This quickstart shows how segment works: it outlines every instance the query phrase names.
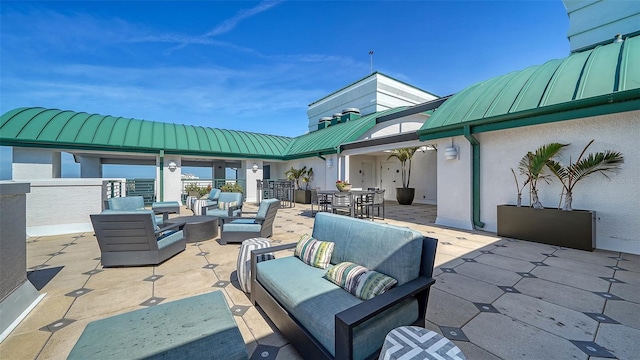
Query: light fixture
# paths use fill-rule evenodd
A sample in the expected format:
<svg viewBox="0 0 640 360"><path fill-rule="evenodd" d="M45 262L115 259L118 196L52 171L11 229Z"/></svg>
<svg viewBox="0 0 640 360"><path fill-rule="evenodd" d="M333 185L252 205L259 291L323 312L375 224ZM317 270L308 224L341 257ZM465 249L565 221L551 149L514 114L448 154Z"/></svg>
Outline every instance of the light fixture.
<svg viewBox="0 0 640 360"><path fill-rule="evenodd" d="M331 168L333 166L333 162L332 159L326 159L326 164L327 168Z"/></svg>
<svg viewBox="0 0 640 360"><path fill-rule="evenodd" d="M173 172L174 171L176 170L177 166L176 162L172 160L168 164L168 169Z"/></svg>
<svg viewBox="0 0 640 360"><path fill-rule="evenodd" d="M446 148L444 153L445 159L450 160L454 160L459 159L459 156L458 149L456 146L452 146Z"/></svg>
<svg viewBox="0 0 640 360"><path fill-rule="evenodd" d="M251 168L254 173L257 172L258 168L258 165L254 163L252 166L252 168Z"/></svg>

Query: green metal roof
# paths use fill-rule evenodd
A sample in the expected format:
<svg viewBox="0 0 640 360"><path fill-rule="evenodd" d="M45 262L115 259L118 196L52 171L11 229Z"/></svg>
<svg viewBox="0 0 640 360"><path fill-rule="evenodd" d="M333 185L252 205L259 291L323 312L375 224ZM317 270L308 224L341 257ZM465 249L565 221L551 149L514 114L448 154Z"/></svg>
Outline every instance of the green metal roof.
<svg viewBox="0 0 640 360"><path fill-rule="evenodd" d="M0 119L0 144L8 146L25 146L90 150L154 153L164 150L166 154L199 155L279 159L284 155L287 147L293 140L289 137L261 134L256 133L150 121L44 108L20 108L4 113Z"/></svg>
<svg viewBox="0 0 640 360"><path fill-rule="evenodd" d="M256 158L285 160L337 153L338 147L342 144L356 140L364 133L375 125L378 117L401 111L407 107L401 107L372 114L344 123L338 124L294 138L246 132L150 121L35 107L11 110L0 117L0 145L12 146L107 151L119 151L141 153L157 153L161 150L168 154L229 157L234 158Z"/></svg>
<svg viewBox="0 0 640 360"><path fill-rule="evenodd" d="M511 125L503 124L503 128L530 125L536 122L526 121L514 122L514 120L537 117L535 121L541 123L629 110L638 109L636 101L640 99L640 35L620 43L612 43L583 52L574 54L564 59L553 60L539 66L535 66L475 84L458 93L445 102L418 131L421 141L442 137L461 135L465 126L484 126L485 131L500 129L495 123L512 121ZM630 100L635 100L622 106L601 108L616 102L625 102ZM573 112L563 117L562 112ZM590 107L594 111L583 111ZM544 119L540 115L551 115Z"/></svg>
<svg viewBox="0 0 640 360"><path fill-rule="evenodd" d="M357 140L360 136L373 127L376 123L377 118L386 115L401 111L408 107L399 107L367 115L347 122L334 125L296 137L291 143L287 149L285 159L291 159L302 158L317 155L324 155L337 153L339 145Z"/></svg>

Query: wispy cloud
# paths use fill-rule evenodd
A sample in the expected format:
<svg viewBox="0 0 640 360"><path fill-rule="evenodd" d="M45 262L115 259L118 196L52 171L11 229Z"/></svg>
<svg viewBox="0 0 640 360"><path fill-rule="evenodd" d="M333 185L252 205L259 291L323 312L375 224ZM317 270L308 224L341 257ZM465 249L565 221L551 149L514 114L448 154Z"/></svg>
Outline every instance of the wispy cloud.
<svg viewBox="0 0 640 360"><path fill-rule="evenodd" d="M234 29L241 21L249 18L266 11L272 8L282 2L284 0L277 0L275 1L264 1L259 4L253 8L239 11L236 15L224 21L213 29L205 34L204 33L204 37L214 37L228 32Z"/></svg>

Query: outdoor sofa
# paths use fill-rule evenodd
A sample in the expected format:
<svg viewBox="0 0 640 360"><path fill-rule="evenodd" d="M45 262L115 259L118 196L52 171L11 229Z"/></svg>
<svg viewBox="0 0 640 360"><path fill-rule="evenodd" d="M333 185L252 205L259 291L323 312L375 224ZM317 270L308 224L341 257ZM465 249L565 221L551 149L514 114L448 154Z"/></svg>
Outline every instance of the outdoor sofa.
<svg viewBox="0 0 640 360"><path fill-rule="evenodd" d="M311 237L319 240L333 242L334 247L327 270L308 265L295 256L287 256L272 260L258 262L258 258L263 254L295 248L297 243L252 250L251 297L253 304L259 306L305 359L365 359L376 355L382 346L387 333L398 326L415 325L424 327L429 289L435 281L432 277L437 243L436 239L424 237L419 233L410 229L327 213L317 213ZM396 279L398 284L389 290L368 300L362 300L325 278L326 272L346 260Z"/></svg>

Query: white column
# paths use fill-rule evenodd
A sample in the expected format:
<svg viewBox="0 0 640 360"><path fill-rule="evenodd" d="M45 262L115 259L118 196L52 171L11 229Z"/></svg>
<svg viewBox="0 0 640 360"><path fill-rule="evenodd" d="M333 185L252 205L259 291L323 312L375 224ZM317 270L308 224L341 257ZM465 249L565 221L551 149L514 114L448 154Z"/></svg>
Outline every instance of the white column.
<svg viewBox="0 0 640 360"><path fill-rule="evenodd" d="M12 175L12 180L39 179L61 178L61 152L43 149L13 147Z"/></svg>
<svg viewBox="0 0 640 360"><path fill-rule="evenodd" d="M164 159L164 167L163 171L164 175L164 201L177 201L181 203L182 186L181 175L181 157L173 156L168 155ZM175 162L176 168L172 169L173 162Z"/></svg>
<svg viewBox="0 0 640 360"><path fill-rule="evenodd" d="M239 173L239 178L243 173L246 184L246 189L245 200L248 202L258 202L257 183L257 179L263 179L263 160L243 160L242 164L244 171ZM255 170L253 166L254 163L257 167Z"/></svg>
<svg viewBox="0 0 640 360"><path fill-rule="evenodd" d="M463 137L455 137L453 140L453 145L458 147L459 159L449 160L445 158L445 153L444 149L451 146L452 142L451 138L442 140L437 143L438 150L437 158L437 198L438 202L436 224L469 230L473 229L472 214L472 151L470 143Z"/></svg>
<svg viewBox="0 0 640 360"><path fill-rule="evenodd" d="M97 157L91 156L77 156L80 162L80 171L81 169L80 176L82 178L102 178L102 165L101 158L96 156Z"/></svg>

